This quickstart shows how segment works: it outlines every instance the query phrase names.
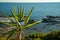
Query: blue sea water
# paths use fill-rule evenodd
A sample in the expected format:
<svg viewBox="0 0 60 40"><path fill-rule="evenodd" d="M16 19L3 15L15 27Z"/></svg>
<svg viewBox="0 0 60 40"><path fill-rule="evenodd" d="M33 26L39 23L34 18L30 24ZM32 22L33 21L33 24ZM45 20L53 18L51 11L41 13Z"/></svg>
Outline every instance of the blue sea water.
<svg viewBox="0 0 60 40"><path fill-rule="evenodd" d="M8 15L10 15L10 9L14 9L12 8L15 7L17 8L17 6L20 7L20 6L24 6L25 8L25 14L26 16L28 12L31 7L34 6L34 9L31 15L31 18L37 21L41 19L46 18L46 16L60 16L60 3L58 1L57 3L53 2L55 3L0 3L0 11L2 11ZM31 28L35 28L38 30L36 31L40 31L47 32L53 30L60 30L60 25L46 25L46 23L40 23L42 24L38 24ZM31 30L32 31L34 29ZM0 15L1 15L1 14L0 13ZM36 30L34 30L34 31L35 31Z"/></svg>

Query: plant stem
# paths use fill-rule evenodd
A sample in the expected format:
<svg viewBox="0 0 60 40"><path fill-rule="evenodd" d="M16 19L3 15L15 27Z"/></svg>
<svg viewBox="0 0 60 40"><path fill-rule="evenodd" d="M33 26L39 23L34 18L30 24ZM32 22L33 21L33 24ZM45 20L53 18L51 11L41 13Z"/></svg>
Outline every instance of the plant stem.
<svg viewBox="0 0 60 40"><path fill-rule="evenodd" d="M22 31L19 31L17 36L17 40L22 40Z"/></svg>

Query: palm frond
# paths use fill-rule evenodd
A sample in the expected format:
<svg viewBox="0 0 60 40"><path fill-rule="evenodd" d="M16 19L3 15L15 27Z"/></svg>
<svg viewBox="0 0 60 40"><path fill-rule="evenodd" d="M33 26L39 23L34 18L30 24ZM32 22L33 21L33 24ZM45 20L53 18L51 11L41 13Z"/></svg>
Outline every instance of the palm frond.
<svg viewBox="0 0 60 40"><path fill-rule="evenodd" d="M40 20L36 22L35 22L24 27L22 28L25 28L30 27L38 23L40 23L44 20Z"/></svg>
<svg viewBox="0 0 60 40"><path fill-rule="evenodd" d="M18 16L17 18L16 11L14 10L10 10L10 11L16 22L18 21Z"/></svg>
<svg viewBox="0 0 60 40"><path fill-rule="evenodd" d="M1 38L2 37L6 35L11 33L12 32L18 31L17 27L16 29L14 29L3 34L2 34Z"/></svg>
<svg viewBox="0 0 60 40"><path fill-rule="evenodd" d="M14 22L9 16L4 13L5 12L0 11L1 14L5 17L12 22Z"/></svg>
<svg viewBox="0 0 60 40"><path fill-rule="evenodd" d="M18 10L18 14L17 15L19 20L21 20L21 6L20 8L18 7L17 6Z"/></svg>
<svg viewBox="0 0 60 40"><path fill-rule="evenodd" d="M4 24L8 26L16 26L16 24L12 24L7 22L0 22L0 24Z"/></svg>
<svg viewBox="0 0 60 40"><path fill-rule="evenodd" d="M11 32L7 38L6 40L8 40L13 34L13 32Z"/></svg>
<svg viewBox="0 0 60 40"><path fill-rule="evenodd" d="M32 7L29 11L27 16L24 21L24 24L27 24L29 20L29 19L34 7Z"/></svg>
<svg viewBox="0 0 60 40"><path fill-rule="evenodd" d="M18 7L18 16L19 20L24 20L24 11L25 13L24 7L20 7L19 9Z"/></svg>
<svg viewBox="0 0 60 40"><path fill-rule="evenodd" d="M24 11L25 11L23 6L21 14L21 20L24 20Z"/></svg>
<svg viewBox="0 0 60 40"><path fill-rule="evenodd" d="M8 40L17 30L16 29L12 31L9 35L6 40Z"/></svg>
<svg viewBox="0 0 60 40"><path fill-rule="evenodd" d="M16 22L16 25L19 25L17 27L20 29L22 29L22 27L19 21L15 11L10 10L12 15L14 18Z"/></svg>

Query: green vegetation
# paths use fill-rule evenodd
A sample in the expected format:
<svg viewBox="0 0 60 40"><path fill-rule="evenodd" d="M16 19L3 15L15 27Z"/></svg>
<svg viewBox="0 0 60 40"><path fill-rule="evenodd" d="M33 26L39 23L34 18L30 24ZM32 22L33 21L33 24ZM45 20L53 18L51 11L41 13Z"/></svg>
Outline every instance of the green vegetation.
<svg viewBox="0 0 60 40"><path fill-rule="evenodd" d="M1 14L3 14L3 16L7 18L7 19L11 21L11 23L6 22L8 23L2 22L0 23L5 24L6 24L6 25L14 27L15 25L16 27L16 28L8 32L3 34L2 37L8 34L9 34L7 38L6 39L6 40L10 40L8 39L11 38L12 35L17 32L18 33L16 39L17 40L22 40L23 29L26 28L30 27L34 25L43 21L44 20L40 20L31 24L27 24L30 19L31 14L34 8L34 7L31 8L28 13L26 17L24 17L25 10L24 7L20 7L19 9L18 7L18 12L15 7L13 10L10 10L12 16L14 17L15 21L15 22L7 15L4 13L0 11ZM22 19L24 23L23 24L23 25L19 22L22 21Z"/></svg>
<svg viewBox="0 0 60 40"><path fill-rule="evenodd" d="M26 36L25 39L26 40L32 39L33 40L60 40L60 31L53 31L50 33L45 34L47 33L39 33Z"/></svg>
<svg viewBox="0 0 60 40"><path fill-rule="evenodd" d="M31 34L23 38L25 39L22 40L60 40L60 31L53 31L49 33L41 33ZM1 40L5 40L7 38L3 37L0 39ZM15 40L15 38L12 39L11 37L9 40Z"/></svg>

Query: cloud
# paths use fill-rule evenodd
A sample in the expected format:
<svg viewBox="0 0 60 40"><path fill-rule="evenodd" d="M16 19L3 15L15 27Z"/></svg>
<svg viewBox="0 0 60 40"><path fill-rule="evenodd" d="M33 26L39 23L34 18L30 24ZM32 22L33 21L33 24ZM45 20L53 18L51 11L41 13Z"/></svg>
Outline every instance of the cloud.
<svg viewBox="0 0 60 40"><path fill-rule="evenodd" d="M60 0L0 0L0 2L60 2Z"/></svg>

